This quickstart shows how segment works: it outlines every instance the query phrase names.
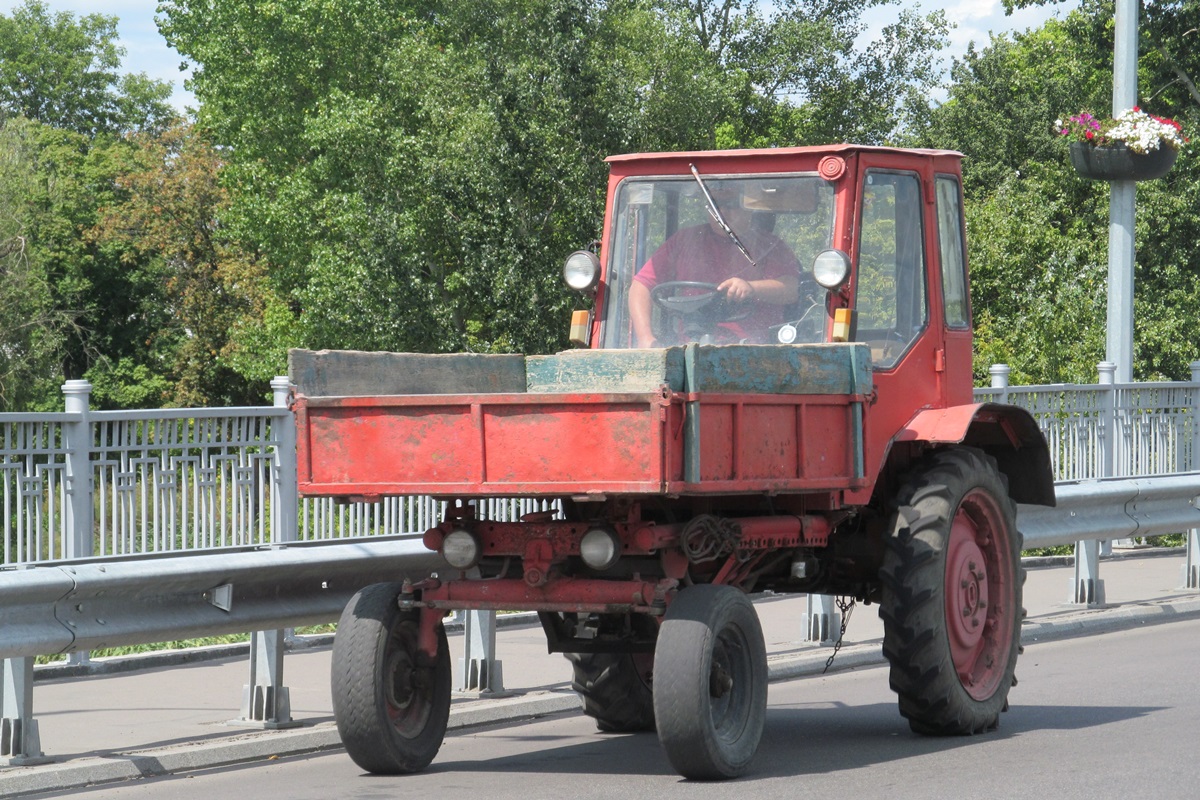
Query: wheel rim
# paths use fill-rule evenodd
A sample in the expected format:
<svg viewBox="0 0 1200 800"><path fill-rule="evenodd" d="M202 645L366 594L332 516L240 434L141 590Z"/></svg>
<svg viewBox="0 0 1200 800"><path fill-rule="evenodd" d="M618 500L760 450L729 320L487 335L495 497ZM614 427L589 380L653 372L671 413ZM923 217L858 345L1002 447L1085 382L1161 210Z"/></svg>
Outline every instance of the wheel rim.
<svg viewBox="0 0 1200 800"><path fill-rule="evenodd" d="M952 521L947 549L945 609L950 650L955 670L965 691L975 700L986 700L995 693L1006 670L1012 646L1009 602L1013 581L1009 536L1002 512L991 495L976 488L964 497Z"/></svg>
<svg viewBox="0 0 1200 800"><path fill-rule="evenodd" d="M726 742L735 742L740 738L751 713L750 679L752 664L749 649L740 629L731 627L724 630L718 637L713 647L709 686L709 707L712 729L718 738Z"/></svg>
<svg viewBox="0 0 1200 800"><path fill-rule="evenodd" d="M418 650L419 628L415 621L403 621L396 625L388 639L384 662L385 666L384 685L386 712L392 726L398 734L406 738L415 738L425 729L433 709L432 693L433 689L432 669L419 667L416 661Z"/></svg>

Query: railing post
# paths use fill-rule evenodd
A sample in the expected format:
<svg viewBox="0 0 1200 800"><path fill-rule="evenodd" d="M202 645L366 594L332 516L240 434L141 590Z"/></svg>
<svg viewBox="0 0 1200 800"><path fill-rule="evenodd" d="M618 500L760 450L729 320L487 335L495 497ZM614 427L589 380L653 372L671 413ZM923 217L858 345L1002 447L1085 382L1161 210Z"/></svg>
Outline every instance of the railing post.
<svg viewBox="0 0 1200 800"><path fill-rule="evenodd" d="M831 644L836 641L840 633L841 616L836 609L835 597L831 595L808 594L807 598L805 618L805 641L815 642L821 644Z"/></svg>
<svg viewBox="0 0 1200 800"><path fill-rule="evenodd" d="M1115 470L1115 444L1118 433L1117 426L1116 393L1115 377L1117 365L1111 362L1101 362L1098 366L1098 386L1108 389L1104 393L1099 418L1098 430L1101 477L1113 477ZM1100 606L1105 603L1104 581L1098 576L1102 542L1095 540L1084 540L1076 542L1072 597L1073 603L1091 607ZM1106 550L1111 550L1111 544L1107 540L1104 544Z"/></svg>
<svg viewBox="0 0 1200 800"><path fill-rule="evenodd" d="M460 681L458 691L472 693L504 694L502 667L502 662L495 658L496 642L496 611L474 611L466 612L464 626L464 655L459 664Z"/></svg>
<svg viewBox="0 0 1200 800"><path fill-rule="evenodd" d="M64 423L62 430L66 502L63 515L64 533L62 556L65 560L92 557L95 553L93 506L93 477L90 457L94 438L89 417L91 385L87 380L68 380L62 386L65 412L80 415L79 421ZM87 664L90 660L89 652L83 651L68 654L68 662L72 664Z"/></svg>
<svg viewBox="0 0 1200 800"><path fill-rule="evenodd" d="M240 716L232 724L273 729L297 727L300 723L291 718L289 689L283 683L284 658L289 630L253 631L250 642L249 681L243 688ZM277 545L297 541L298 501L295 423L291 413L272 418L272 431L276 444L273 462L271 524L272 543ZM288 408L290 385L287 376L277 376L271 381L274 408Z"/></svg>
<svg viewBox="0 0 1200 800"><path fill-rule="evenodd" d="M1117 365L1111 362L1099 362L1098 367L1098 385L1109 387L1105 396L1102 417L1107 435L1101 439L1101 477L1116 477L1116 464L1117 443L1120 432L1116 398L1117 392L1115 381ZM1114 542L1110 540L1101 540L1099 547L1100 556L1111 556ZM1123 546L1131 546L1134 542L1130 539L1121 539L1116 542Z"/></svg>
<svg viewBox="0 0 1200 800"><path fill-rule="evenodd" d="M989 369L992 388L1002 390L997 400L1002 403L1008 403L1008 395L1009 379L1011 370L1009 366L1005 364L993 364Z"/></svg>
<svg viewBox="0 0 1200 800"><path fill-rule="evenodd" d="M1200 409L1200 361L1195 361L1190 363L1192 401L1190 405L1191 415L1191 436L1188 471L1200 471ZM1200 590L1200 529L1193 528L1186 533L1186 558L1183 567L1183 579L1181 584L1185 589Z"/></svg>
<svg viewBox="0 0 1200 800"><path fill-rule="evenodd" d="M1106 389L1100 416L1100 465L1101 474L1097 477L1114 477L1116 473L1116 444L1119 434L1117 412L1115 376L1117 365L1111 362L1099 362L1098 367L1098 386Z"/></svg>
<svg viewBox="0 0 1200 800"><path fill-rule="evenodd" d="M290 414L274 418L272 424L275 430L276 447L274 461L275 479L272 495L276 504L271 517L273 544L297 541L298 511L297 464L296 445L297 434L294 417ZM271 381L274 408L288 409L290 396L290 382L286 376L277 376Z"/></svg>
<svg viewBox="0 0 1200 800"><path fill-rule="evenodd" d="M62 556L66 559L86 558L94 555L92 480L90 453L92 442L91 425L88 416L92 386L87 380L70 380L62 385L65 412L81 415L78 421L65 423L62 429L64 456L65 491L68 499L64 509L65 534Z"/></svg>
<svg viewBox="0 0 1200 800"><path fill-rule="evenodd" d="M0 663L0 761L15 766L33 765L52 761L41 752L38 722L33 718L32 707L34 658L30 657L3 659Z"/></svg>

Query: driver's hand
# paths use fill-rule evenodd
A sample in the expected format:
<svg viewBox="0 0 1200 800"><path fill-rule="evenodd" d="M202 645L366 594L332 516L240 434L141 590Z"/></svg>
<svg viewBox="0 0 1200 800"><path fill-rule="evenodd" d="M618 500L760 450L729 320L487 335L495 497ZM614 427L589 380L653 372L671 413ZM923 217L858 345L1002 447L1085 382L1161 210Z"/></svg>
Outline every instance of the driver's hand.
<svg viewBox="0 0 1200 800"><path fill-rule="evenodd" d="M755 295L755 290L751 283L745 279L734 277L726 280L717 286L718 290L724 293L727 299L737 301L744 301L752 299Z"/></svg>

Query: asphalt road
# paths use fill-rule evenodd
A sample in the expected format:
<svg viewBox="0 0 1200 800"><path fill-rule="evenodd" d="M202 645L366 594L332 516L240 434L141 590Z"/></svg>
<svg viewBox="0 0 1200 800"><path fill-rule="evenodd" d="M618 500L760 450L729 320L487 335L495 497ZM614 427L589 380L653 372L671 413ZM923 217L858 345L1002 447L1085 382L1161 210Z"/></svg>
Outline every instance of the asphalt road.
<svg viewBox="0 0 1200 800"><path fill-rule="evenodd" d="M765 736L750 775L736 781L705 784L684 781L671 771L653 735L601 735L582 715L564 714L522 724L470 729L450 735L429 771L411 777L366 776L340 751L110 785L55 795L101 800L109 798L202 799L243 797L292 799L446 797L498 800L505 798L737 798L741 800L790 800L794 798L988 798L1087 798L1196 798L1200 777L1194 744L1200 740L1200 619L1029 646L1018 665L1019 684L1010 695L1013 706L996 732L975 738L929 739L912 735L897 712L884 667L874 667L771 684Z"/></svg>

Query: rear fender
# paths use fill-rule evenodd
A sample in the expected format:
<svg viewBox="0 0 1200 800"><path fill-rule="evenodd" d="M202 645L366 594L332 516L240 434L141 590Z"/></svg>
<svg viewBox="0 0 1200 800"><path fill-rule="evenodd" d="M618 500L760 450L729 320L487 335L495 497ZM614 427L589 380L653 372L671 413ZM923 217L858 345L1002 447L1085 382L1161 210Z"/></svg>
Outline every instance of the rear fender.
<svg viewBox="0 0 1200 800"><path fill-rule="evenodd" d="M993 403L984 403L920 411L897 434L893 443L926 443L934 447L959 444L979 448L996 459L999 468L1008 480L1010 495L1018 503L1055 506L1054 480L1048 446L1032 415L1019 407Z"/></svg>

